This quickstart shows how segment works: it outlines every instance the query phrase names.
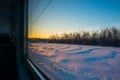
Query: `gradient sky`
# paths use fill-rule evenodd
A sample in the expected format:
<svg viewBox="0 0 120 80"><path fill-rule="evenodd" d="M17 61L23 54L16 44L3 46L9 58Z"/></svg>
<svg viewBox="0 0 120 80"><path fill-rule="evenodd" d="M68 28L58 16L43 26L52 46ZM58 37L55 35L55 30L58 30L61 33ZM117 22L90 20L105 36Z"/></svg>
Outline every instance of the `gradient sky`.
<svg viewBox="0 0 120 80"><path fill-rule="evenodd" d="M34 37L48 38L49 35L58 33L59 34L66 32L72 32L85 31L89 31L98 30L105 27L110 27L115 26L120 27L120 0L53 0L49 6L40 17L31 27L29 25L29 36ZM40 2L36 0L34 0L34 1L30 3L30 9L28 10L32 11L28 14L32 14L28 17L30 17L30 22L28 23L32 24L36 18L37 18L39 14L45 6L49 0L41 0Z"/></svg>

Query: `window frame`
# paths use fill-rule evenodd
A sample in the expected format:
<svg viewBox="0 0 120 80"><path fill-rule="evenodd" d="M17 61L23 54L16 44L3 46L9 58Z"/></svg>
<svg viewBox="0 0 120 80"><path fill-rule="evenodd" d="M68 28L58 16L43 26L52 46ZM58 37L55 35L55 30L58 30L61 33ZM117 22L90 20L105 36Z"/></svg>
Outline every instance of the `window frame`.
<svg viewBox="0 0 120 80"><path fill-rule="evenodd" d="M16 50L16 54L17 52L16 57L17 62L18 76L19 80L49 80L49 78L45 77L47 76L43 74L34 64L27 56L28 52L28 37L27 39L28 33L28 4L29 0L17 0L16 3L16 35L17 33L16 40L16 48L17 46Z"/></svg>
<svg viewBox="0 0 120 80"><path fill-rule="evenodd" d="M23 43L25 43L21 46L23 46L23 50L24 54L22 54L23 56L24 65L27 70L30 74L30 75L32 78L32 80L50 80L50 78L46 75L44 71L39 68L38 67L35 63L34 65L34 63L28 56L28 45L29 47L28 38L28 33L29 19L29 9L28 11L29 7L29 0L25 0L24 5L24 10L23 8L24 12L24 23L23 34L24 38L23 36ZM47 4L48 5L50 2Z"/></svg>

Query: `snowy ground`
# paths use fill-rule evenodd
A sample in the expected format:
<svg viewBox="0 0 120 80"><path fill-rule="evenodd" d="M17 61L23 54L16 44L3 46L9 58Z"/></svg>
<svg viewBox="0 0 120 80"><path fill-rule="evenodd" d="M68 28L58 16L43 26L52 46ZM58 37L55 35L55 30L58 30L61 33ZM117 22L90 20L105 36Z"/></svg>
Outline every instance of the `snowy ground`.
<svg viewBox="0 0 120 80"><path fill-rule="evenodd" d="M93 46L77 45L59 44L41 43L34 43L29 46L29 56L32 61L49 77L53 80L120 80L120 48L114 47L107 47Z"/></svg>

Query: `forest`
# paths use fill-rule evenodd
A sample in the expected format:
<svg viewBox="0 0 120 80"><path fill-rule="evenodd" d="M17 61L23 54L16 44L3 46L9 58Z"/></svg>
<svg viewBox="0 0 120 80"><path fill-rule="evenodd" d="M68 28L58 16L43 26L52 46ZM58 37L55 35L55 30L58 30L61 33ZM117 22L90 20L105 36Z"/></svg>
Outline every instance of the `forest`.
<svg viewBox="0 0 120 80"><path fill-rule="evenodd" d="M89 45L94 45L109 46L120 46L120 29L116 27L112 27L108 28L105 28L98 31L88 32L89 31L77 32L67 33L57 34L51 35L50 34L49 39L33 38L29 38L29 41L32 42L42 42L55 43L59 43L70 44L74 44Z"/></svg>

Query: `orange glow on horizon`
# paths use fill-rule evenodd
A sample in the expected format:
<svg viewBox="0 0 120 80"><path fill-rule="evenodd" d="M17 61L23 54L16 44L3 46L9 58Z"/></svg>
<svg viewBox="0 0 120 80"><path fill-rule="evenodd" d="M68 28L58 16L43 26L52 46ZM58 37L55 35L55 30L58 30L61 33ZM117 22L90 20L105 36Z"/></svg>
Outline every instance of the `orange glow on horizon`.
<svg viewBox="0 0 120 80"><path fill-rule="evenodd" d="M50 36L46 34L42 35L44 34L28 34L28 38L39 38L48 39L49 37Z"/></svg>

